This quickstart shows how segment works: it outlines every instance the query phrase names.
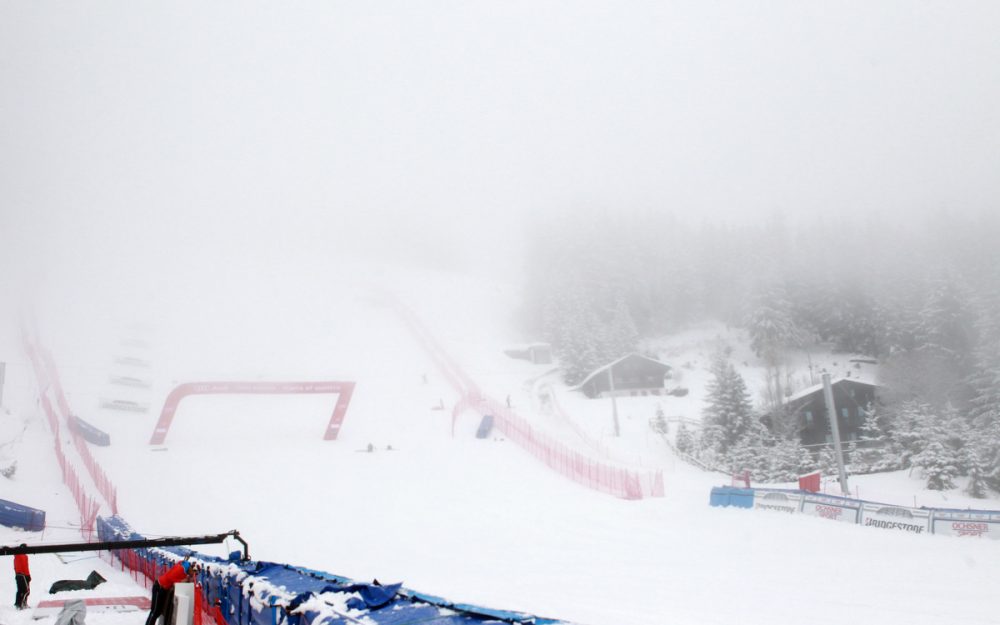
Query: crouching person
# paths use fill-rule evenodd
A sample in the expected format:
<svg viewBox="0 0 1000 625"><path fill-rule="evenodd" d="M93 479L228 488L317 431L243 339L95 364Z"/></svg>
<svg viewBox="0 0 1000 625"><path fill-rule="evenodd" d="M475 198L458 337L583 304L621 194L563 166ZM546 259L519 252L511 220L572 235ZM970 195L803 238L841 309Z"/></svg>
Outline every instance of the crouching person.
<svg viewBox="0 0 1000 625"><path fill-rule="evenodd" d="M177 583L194 581L194 566L186 559L177 563L160 576L153 584L151 598L151 607L145 625L155 625L157 618L164 617L164 625L168 623L173 598L174 586Z"/></svg>

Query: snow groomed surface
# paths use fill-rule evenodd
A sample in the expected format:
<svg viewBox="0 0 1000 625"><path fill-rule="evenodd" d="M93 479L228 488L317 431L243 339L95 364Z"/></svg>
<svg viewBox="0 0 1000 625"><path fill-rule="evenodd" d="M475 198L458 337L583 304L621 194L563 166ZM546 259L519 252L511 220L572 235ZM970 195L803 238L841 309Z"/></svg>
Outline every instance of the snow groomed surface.
<svg viewBox="0 0 1000 625"><path fill-rule="evenodd" d="M726 506L777 511L794 514L798 513L876 528L898 530L920 534L925 533L967 537L984 537L1000 541L1000 510L947 509L923 507L916 508L797 490L714 487L710 495L710 505L720 507Z"/></svg>
<svg viewBox="0 0 1000 625"><path fill-rule="evenodd" d="M412 310L397 299L388 296L385 302L397 315L417 343L460 398L453 410L453 423L459 414L467 410L479 413L484 422L487 416L499 432L556 472L588 488L624 499L634 500L664 496L663 472L659 470L650 471L619 466L591 458L572 449L535 428L508 406L487 395L458 364Z"/></svg>
<svg viewBox="0 0 1000 625"><path fill-rule="evenodd" d="M478 623L501 623L530 625L573 625L567 622L518 612L498 610L460 603L402 588L402 584L359 583L344 577L279 563L227 560L196 554L203 566L200 580L209 615L220 625L320 625L330 622L366 623L372 625L472 625ZM51 355L23 332L24 346L32 363L41 392L40 403L55 440L55 448L65 482L72 492L81 514L81 531L85 534L94 526L100 539L109 541L143 538L118 516L113 494L115 490L99 465L90 455L82 436L68 424L72 414ZM87 494L70 461L62 452L60 420L47 396L50 390L56 395L56 402L73 439L73 447L78 451L102 494L109 488L113 496L109 500L113 517L98 517L96 501ZM177 559L180 550L151 549L114 552L123 565L151 579ZM20 507L18 521L37 519L27 508Z"/></svg>
<svg viewBox="0 0 1000 625"><path fill-rule="evenodd" d="M229 625L320 625L336 622L366 623L373 625L473 625L479 623L501 623L525 625L573 625L567 622L527 614L456 603L407 589L400 584L364 583L328 573L278 563L217 558L180 549L138 549L115 553L126 567L151 575L168 567L178 558L191 554L201 565L199 581L209 614ZM103 541L143 539L122 518L115 517L97 519L98 537Z"/></svg>

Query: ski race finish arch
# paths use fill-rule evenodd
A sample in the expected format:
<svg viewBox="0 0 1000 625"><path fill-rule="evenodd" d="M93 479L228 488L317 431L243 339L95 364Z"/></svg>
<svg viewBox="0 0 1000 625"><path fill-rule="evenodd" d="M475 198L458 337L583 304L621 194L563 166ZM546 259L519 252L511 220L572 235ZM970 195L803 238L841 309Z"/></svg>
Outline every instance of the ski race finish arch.
<svg viewBox="0 0 1000 625"><path fill-rule="evenodd" d="M324 435L324 440L336 440L343 421L355 386L354 382L328 381L324 382L195 382L181 384L171 391L167 398L149 444L154 445L163 444L170 426L181 400L191 395L222 394L337 394L338 398Z"/></svg>

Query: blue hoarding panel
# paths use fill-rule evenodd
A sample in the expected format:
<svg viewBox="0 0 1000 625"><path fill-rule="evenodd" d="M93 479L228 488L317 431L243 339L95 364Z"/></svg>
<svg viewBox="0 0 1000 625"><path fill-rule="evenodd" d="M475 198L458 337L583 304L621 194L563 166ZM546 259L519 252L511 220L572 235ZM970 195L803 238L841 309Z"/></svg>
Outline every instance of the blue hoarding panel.
<svg viewBox="0 0 1000 625"><path fill-rule="evenodd" d="M31 531L42 531L45 527L45 512L40 510L5 500L0 500L0 524L10 527L22 528Z"/></svg>
<svg viewBox="0 0 1000 625"><path fill-rule="evenodd" d="M753 508L754 496L754 490L752 489L725 487L713 487L710 496L710 505L722 507L729 506L747 508Z"/></svg>

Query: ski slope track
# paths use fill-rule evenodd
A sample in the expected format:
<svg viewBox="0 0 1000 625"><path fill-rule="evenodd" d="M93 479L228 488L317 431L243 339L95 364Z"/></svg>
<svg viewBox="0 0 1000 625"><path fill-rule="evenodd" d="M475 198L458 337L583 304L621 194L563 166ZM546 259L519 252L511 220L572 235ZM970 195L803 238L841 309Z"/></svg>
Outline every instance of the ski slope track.
<svg viewBox="0 0 1000 625"><path fill-rule="evenodd" d="M996 624L994 581L1000 578L1000 551L995 541L904 534L801 516L709 506L710 489L729 480L681 461L648 425L660 402L666 415L697 420L703 379L696 351L679 355L691 393L685 398L622 397L618 401L621 435L612 436L609 401L586 399L547 376L549 368L505 357L502 347L521 341L498 313L509 294L498 288L421 276L399 289L413 316L408 322L393 305L341 300L315 305L288 302L288 310L322 310L322 320L306 316L269 334L258 319L238 326L231 340L187 342L143 335L146 387L111 391L106 385L123 370L107 368L126 336L80 321L87 332L68 332L39 320L52 368L28 360L8 363L6 405L25 433L4 451L16 452L18 470L1 497L46 511L49 526L43 535L0 527L3 543L69 542L87 522L75 498L84 493L106 518L115 506L133 529L145 536L191 535L238 528L258 562L295 564L291 573L279 565L271 571L297 579L301 571L330 571L328 579L399 582L430 596L587 625L763 625L809 623L878 622L883 625ZM336 441L321 440L330 416L330 396L192 396L184 400L164 445L148 445L158 414L102 409L99 399L114 391L121 398L161 407L172 388L192 380L254 380L354 380L358 383ZM628 497L582 484L546 462L545 453L517 439L524 432L615 469L663 477L665 496ZM93 568L109 581L92 592L95 597L149 596L142 579L96 558L73 561L33 555L33 606L56 579L84 579ZM959 494L925 491L918 478L904 473L850 477L861 498L908 506L972 505ZM71 411L111 436L109 447L91 447L67 433L63 417ZM104 614L88 613L88 625L139 625L143 613ZM494 415L497 436L476 440L473 413ZM29 625L31 615L0 607L3 625ZM537 392L548 384L554 395L551 413L537 409ZM72 487L53 450L61 449L80 486ZM202 551L222 571L230 548ZM280 602L289 592L255 577ZM0 591L13 598L13 578L0 575ZM99 491L100 468L114 490ZM60 427L56 446L49 420Z"/></svg>
<svg viewBox="0 0 1000 625"><path fill-rule="evenodd" d="M588 457L563 445L531 427L527 421L495 399L484 394L431 334L415 314L397 300L393 300L393 306L417 341L460 397L453 411L453 420L464 410L474 410L482 416L489 415L496 419L498 428L508 437L556 472L589 488L625 499L640 499L644 497L662 497L664 488L662 471L648 472L612 466Z"/></svg>
<svg viewBox="0 0 1000 625"><path fill-rule="evenodd" d="M474 625L478 623L515 623L545 625L573 625L567 622L513 611L492 609L453 601L403 588L402 584L358 583L346 578L318 571L258 561L238 561L194 554L202 568L198 581L195 606L195 625L214 621L216 625L250 625L280 621L289 625L310 625L343 620L361 625ZM98 519L99 504L85 494L87 488L82 484L65 455L61 439L64 425L70 432L73 415L66 400L54 362L47 351L38 347L38 339L24 336L24 344L39 383L39 399L55 442L56 455L63 472L64 483L72 492L81 514L79 528L85 540L90 542L96 530L100 541L131 540L144 538L116 515ZM127 550L106 555L112 565L117 561L138 579L148 583L162 574L188 550L168 548ZM175 409L181 395L196 391L212 393L251 392L287 392L293 387L298 392L329 392L332 387L344 395L341 383L302 384L218 384L172 391ZM108 605L131 610L136 604L133 597L91 601L91 605ZM63 414L60 421L48 398L50 390L63 400L58 403ZM82 437L74 434L73 445L86 458L91 458ZM54 603L44 601L38 604L39 614L51 614ZM95 469L103 479L101 467L91 460L96 481ZM346 404L338 400L341 417ZM156 431L165 434L166 427ZM354 385L348 383L348 393Z"/></svg>

